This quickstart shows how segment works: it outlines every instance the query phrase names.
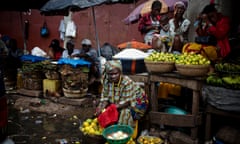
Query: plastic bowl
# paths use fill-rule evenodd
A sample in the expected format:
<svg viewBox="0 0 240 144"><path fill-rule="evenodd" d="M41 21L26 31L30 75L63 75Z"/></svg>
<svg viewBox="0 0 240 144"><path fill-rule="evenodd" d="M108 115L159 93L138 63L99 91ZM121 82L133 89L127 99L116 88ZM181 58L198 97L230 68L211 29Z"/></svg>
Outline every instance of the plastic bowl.
<svg viewBox="0 0 240 144"><path fill-rule="evenodd" d="M182 115L186 115L187 113L187 112L179 108L172 106L170 107L165 109L165 112L169 114L173 114Z"/></svg>
<svg viewBox="0 0 240 144"><path fill-rule="evenodd" d="M113 125L111 126L110 126L104 129L102 134L105 139L106 139L109 144L126 144L130 139L133 133L133 128L131 126L127 125ZM108 135L119 131L121 131L128 134L128 138L127 136L126 138L117 140L113 139L109 139L108 136Z"/></svg>

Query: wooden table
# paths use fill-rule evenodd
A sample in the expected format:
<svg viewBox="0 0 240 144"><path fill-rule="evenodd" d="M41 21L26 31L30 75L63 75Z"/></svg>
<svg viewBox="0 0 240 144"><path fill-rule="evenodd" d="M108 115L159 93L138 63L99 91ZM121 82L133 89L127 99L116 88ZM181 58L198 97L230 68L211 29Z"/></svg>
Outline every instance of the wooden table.
<svg viewBox="0 0 240 144"><path fill-rule="evenodd" d="M191 128L191 135L192 143L198 143L198 126L201 125L202 117L199 111L199 103L200 93L203 83L205 79L204 77L188 77L182 76L174 72L175 73L162 73L164 74L157 73L153 73L149 74L150 87L151 95L150 93L150 98L151 110L149 114L150 123L161 124L170 126L183 127L187 127ZM165 82L170 83L177 84L190 89L193 91L192 100L192 109L190 114L184 115L177 115L169 114L162 112L158 112L158 102L157 89L155 83L158 82Z"/></svg>

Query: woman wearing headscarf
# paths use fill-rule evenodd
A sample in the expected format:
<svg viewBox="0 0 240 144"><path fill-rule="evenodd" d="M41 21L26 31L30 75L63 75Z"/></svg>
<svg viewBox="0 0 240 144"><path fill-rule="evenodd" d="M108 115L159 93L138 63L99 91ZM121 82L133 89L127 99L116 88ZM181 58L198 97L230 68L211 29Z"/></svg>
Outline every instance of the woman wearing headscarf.
<svg viewBox="0 0 240 144"><path fill-rule="evenodd" d="M181 1L179 1L175 3L174 8L174 14L173 18L169 20L169 27L170 25L169 32L170 36L172 40L172 51L174 51L180 53L181 53L183 45L188 41L188 33L191 22L186 18L183 17L184 14L186 9L186 5Z"/></svg>
<svg viewBox="0 0 240 144"><path fill-rule="evenodd" d="M118 110L119 114L118 124L126 124L132 126L134 129L135 125L135 121L143 116L148 106L148 100L144 90L135 82L127 76L126 76L122 74L122 66L120 61L118 60L111 60L106 62L103 77L103 90L102 90L100 102L97 108L96 113L97 115L110 104L115 104Z"/></svg>

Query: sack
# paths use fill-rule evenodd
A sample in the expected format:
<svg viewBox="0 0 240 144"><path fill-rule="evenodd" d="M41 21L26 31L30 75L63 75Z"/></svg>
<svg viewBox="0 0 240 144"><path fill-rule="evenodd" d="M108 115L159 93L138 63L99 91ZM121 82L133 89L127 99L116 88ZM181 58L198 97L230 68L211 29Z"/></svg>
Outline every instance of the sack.
<svg viewBox="0 0 240 144"><path fill-rule="evenodd" d="M42 27L41 26L40 33L41 37L47 37L49 34L49 30L48 30L46 22L45 21Z"/></svg>
<svg viewBox="0 0 240 144"><path fill-rule="evenodd" d="M136 98L136 102L137 102L135 106L136 107L131 108L131 113L132 117L134 120L138 120L142 118L145 114L145 113L147 110L149 103L148 98L146 94L147 93L141 93L143 94L138 94Z"/></svg>
<svg viewBox="0 0 240 144"><path fill-rule="evenodd" d="M198 36L195 38L195 42L199 44L212 45L216 46L215 45L217 44L217 40L215 36L211 35L207 36Z"/></svg>

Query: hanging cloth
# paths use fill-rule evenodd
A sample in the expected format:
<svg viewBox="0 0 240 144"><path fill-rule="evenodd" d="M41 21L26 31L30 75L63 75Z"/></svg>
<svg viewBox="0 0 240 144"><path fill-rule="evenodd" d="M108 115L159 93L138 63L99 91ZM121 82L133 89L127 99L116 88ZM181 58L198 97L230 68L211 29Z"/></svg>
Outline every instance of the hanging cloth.
<svg viewBox="0 0 240 144"><path fill-rule="evenodd" d="M59 26L59 30L58 28L60 35L60 39L64 41L66 29L65 24L63 18L60 22Z"/></svg>
<svg viewBox="0 0 240 144"><path fill-rule="evenodd" d="M68 21L67 23L65 36L68 37L76 37L76 26L74 22L72 21Z"/></svg>

